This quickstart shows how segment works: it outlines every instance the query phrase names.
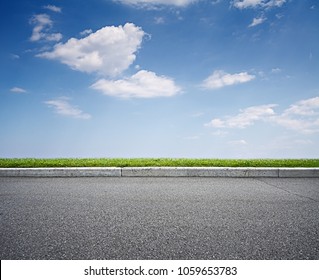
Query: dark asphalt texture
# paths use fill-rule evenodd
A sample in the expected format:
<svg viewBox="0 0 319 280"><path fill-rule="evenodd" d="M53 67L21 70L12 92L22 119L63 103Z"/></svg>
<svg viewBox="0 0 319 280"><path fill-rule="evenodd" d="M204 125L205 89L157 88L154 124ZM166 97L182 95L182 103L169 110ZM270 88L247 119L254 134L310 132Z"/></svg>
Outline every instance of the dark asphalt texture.
<svg viewBox="0 0 319 280"><path fill-rule="evenodd" d="M225 259L229 260L242 259L319 259L319 179L314 179L234 178L0 178L0 259L7 259L143 259Z"/></svg>

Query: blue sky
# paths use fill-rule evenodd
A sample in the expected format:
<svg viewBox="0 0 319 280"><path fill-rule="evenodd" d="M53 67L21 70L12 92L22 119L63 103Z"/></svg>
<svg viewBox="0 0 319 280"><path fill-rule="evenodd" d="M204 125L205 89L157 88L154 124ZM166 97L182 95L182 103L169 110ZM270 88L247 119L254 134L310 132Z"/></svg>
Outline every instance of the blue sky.
<svg viewBox="0 0 319 280"><path fill-rule="evenodd" d="M0 157L181 157L204 158L319 158L319 4L314 0L112 0L69 0L65 1L5 0L0 3L0 29L2 36L0 47Z"/></svg>

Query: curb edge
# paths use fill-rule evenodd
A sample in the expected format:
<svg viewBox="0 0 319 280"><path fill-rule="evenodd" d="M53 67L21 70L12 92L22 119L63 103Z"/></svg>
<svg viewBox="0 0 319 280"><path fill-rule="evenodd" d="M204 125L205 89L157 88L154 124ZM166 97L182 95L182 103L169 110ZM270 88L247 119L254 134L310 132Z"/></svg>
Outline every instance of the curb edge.
<svg viewBox="0 0 319 280"><path fill-rule="evenodd" d="M0 168L0 177L227 177L250 178L260 177L277 178L319 178L319 168L268 168L222 167L126 167L122 168L118 167L75 167L71 168Z"/></svg>

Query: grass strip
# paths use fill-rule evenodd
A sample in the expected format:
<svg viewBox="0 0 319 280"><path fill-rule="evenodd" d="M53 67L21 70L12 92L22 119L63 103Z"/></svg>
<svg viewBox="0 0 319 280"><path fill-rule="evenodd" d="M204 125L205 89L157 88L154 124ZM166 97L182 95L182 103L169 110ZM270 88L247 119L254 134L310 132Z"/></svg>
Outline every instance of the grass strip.
<svg viewBox="0 0 319 280"><path fill-rule="evenodd" d="M66 167L297 167L303 167L308 168L319 167L319 159L197 159L175 158L54 158L50 159L30 158L0 158L0 168L31 168Z"/></svg>

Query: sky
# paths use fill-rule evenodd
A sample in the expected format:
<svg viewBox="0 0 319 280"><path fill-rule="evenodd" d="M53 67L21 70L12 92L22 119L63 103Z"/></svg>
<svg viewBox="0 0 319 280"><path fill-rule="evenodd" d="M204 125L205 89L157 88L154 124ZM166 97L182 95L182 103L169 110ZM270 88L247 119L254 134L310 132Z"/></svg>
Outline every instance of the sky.
<svg viewBox="0 0 319 280"><path fill-rule="evenodd" d="M319 2L314 0L92 0L3 0L0 4L0 31L2 35L0 50L0 158L26 157L45 158L68 157L111 157L232 158L319 158Z"/></svg>

